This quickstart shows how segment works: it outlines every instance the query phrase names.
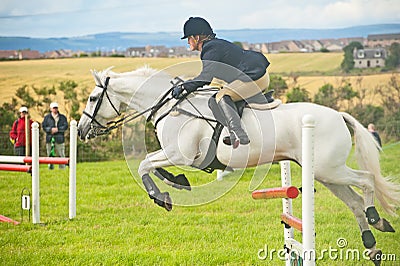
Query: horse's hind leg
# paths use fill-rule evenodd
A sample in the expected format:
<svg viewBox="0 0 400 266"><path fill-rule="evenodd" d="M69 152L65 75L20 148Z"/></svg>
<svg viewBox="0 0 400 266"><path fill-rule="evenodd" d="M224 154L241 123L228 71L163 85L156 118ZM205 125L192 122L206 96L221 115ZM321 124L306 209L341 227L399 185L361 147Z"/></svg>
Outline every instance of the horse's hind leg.
<svg viewBox="0 0 400 266"><path fill-rule="evenodd" d="M364 202L363 198L348 185L342 185L320 182L324 185L336 196L344 202L354 214L359 226L362 236L362 240L365 247L370 250L369 256L375 265L380 265L380 260L376 259L381 255L376 254L382 254L381 250L376 249L376 242L375 238L372 233L366 220L365 215L363 210L364 206Z"/></svg>
<svg viewBox="0 0 400 266"><path fill-rule="evenodd" d="M363 198L357 193L348 185L342 185L327 183L321 183L324 185L337 197L345 203L354 215L357 221L360 230L363 235L367 231L371 232L369 226L365 218L365 214L363 210L364 205ZM363 238L364 245L368 248L370 248L375 245L375 240L373 237L372 232L371 234L372 238L365 243ZM369 232L365 234L370 234Z"/></svg>
<svg viewBox="0 0 400 266"><path fill-rule="evenodd" d="M347 177L347 185L353 185L363 190L364 198L364 208L368 223L378 230L385 232L395 232L394 228L391 225L386 219L380 217L376 209L374 204L375 182L374 175L368 171L358 170L351 169L346 167L347 169L345 177Z"/></svg>

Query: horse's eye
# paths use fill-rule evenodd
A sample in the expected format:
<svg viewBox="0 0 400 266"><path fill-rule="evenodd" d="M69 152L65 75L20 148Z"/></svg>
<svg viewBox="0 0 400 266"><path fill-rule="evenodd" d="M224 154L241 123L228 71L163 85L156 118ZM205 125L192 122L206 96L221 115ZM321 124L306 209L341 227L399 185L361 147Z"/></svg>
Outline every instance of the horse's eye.
<svg viewBox="0 0 400 266"><path fill-rule="evenodd" d="M98 97L96 96L90 96L89 100L90 102L94 102L97 101Z"/></svg>

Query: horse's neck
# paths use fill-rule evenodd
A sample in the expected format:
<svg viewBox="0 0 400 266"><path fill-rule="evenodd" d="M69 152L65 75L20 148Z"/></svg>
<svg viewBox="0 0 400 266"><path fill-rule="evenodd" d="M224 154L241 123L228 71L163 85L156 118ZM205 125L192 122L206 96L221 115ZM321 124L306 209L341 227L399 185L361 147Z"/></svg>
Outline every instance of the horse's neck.
<svg viewBox="0 0 400 266"><path fill-rule="evenodd" d="M111 80L113 88L122 103L128 106L129 109L135 110L139 112L143 111L154 105L158 99L162 96L169 87L165 86L170 86L169 79L162 80L161 84L157 84L158 77L153 79L150 74L149 75L127 76L123 76L117 79Z"/></svg>

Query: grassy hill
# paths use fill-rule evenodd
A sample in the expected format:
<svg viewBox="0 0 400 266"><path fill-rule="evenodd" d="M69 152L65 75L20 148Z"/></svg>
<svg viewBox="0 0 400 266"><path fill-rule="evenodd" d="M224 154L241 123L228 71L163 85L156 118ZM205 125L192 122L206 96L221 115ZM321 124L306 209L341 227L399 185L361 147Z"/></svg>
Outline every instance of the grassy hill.
<svg viewBox="0 0 400 266"><path fill-rule="evenodd" d="M38 87L58 85L60 81L72 80L78 83L81 88L87 87L91 91L94 85L93 79L89 71L91 69L101 70L111 66L115 66L114 71L119 72L130 71L142 66L147 65L153 68L160 69L184 62L198 60L198 58L109 58L84 58L48 60L12 61L6 61L0 62L0 104L9 101L15 94L16 90L24 85L33 85ZM334 75L339 72L341 62L343 58L343 53L307 53L291 54L268 54L267 56L271 63L269 70L270 73L276 73L284 76L287 80L289 87L297 85L307 89L312 95L323 85L327 83L338 85L344 77ZM357 80L362 80L358 87L367 88L371 93L376 86L386 84L392 74L374 74L363 76L345 76L356 88ZM294 84L292 76L296 76L297 84ZM370 94L372 100L374 95Z"/></svg>

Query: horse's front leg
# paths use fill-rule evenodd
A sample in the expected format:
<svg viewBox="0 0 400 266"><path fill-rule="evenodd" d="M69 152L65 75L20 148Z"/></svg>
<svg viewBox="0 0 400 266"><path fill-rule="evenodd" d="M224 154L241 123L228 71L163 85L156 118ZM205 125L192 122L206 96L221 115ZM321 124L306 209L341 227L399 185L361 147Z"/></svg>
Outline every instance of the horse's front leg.
<svg viewBox="0 0 400 266"><path fill-rule="evenodd" d="M153 170L156 174L160 174L160 168L169 166L174 165L181 165L186 163L178 157L174 158L167 158L166 154L164 150L158 150L158 151L148 154L144 160L140 164L138 171L140 176L142 177L142 181L149 196L155 203L164 208L168 211L172 210L172 201L170 197L168 192L161 192L160 190L150 176L150 174ZM166 172L161 172L164 174Z"/></svg>

